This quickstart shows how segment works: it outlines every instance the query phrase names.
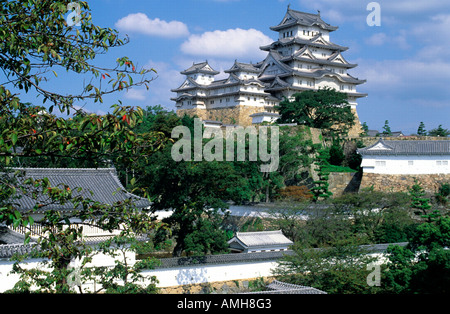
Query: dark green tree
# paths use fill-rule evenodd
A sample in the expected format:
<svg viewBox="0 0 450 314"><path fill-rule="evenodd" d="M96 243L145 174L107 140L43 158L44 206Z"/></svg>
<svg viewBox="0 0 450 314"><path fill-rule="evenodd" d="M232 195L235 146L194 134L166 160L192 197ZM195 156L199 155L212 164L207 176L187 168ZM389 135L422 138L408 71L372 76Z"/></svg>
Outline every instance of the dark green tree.
<svg viewBox="0 0 450 314"><path fill-rule="evenodd" d="M389 247L389 261L387 264L387 269L383 274L381 281L384 293L409 294L448 294L450 285L450 252L448 248L450 244L450 218L441 216L418 226L407 247L393 246Z"/></svg>
<svg viewBox="0 0 450 314"><path fill-rule="evenodd" d="M425 128L425 124L422 122L420 122L420 124L418 128L417 133L420 136L426 136L427 134L427 132Z"/></svg>
<svg viewBox="0 0 450 314"><path fill-rule="evenodd" d="M369 131L369 128L366 122L365 121L362 125L363 133L362 132L361 136L367 136Z"/></svg>
<svg viewBox="0 0 450 314"><path fill-rule="evenodd" d="M423 218L424 217L428 217L428 219L431 219L430 212L429 212L432 207L431 203L431 199L426 197L426 193L421 184L416 180L414 185L409 189L409 193L411 197L411 206L412 208L417 210L415 214L421 214Z"/></svg>
<svg viewBox="0 0 450 314"><path fill-rule="evenodd" d="M450 130L446 129L443 128L442 125L439 125L438 128L430 130L428 134L429 136L442 137L448 137L450 134Z"/></svg>
<svg viewBox="0 0 450 314"><path fill-rule="evenodd" d="M383 125L383 130L382 134L385 136L391 136L392 132L390 126L389 127L389 122L390 121L386 120L384 126Z"/></svg>
<svg viewBox="0 0 450 314"><path fill-rule="evenodd" d="M99 204L73 195L71 188L63 185L51 186L47 179L19 181L20 172L9 172L5 168L19 160L45 158L53 163L63 160L88 161L95 166L103 166L106 160L119 164L133 165L138 159L148 157L166 141L161 134L154 133L138 137L131 129L142 120L143 110L120 103L110 106L110 113L104 115L88 114L78 109L88 102L103 103L104 96L140 85L148 85L154 78L146 76L155 72L151 69L138 69L128 57L119 57L115 63L109 67L95 65L94 60L98 55L107 53L111 48L123 46L129 40L119 38L118 32L110 28L103 28L93 24L88 3L84 1L76 2L80 7L80 27L70 26L66 19L72 1L66 0L54 1L20 0L16 1L1 1L0 6L0 67L4 75L0 91L0 163L2 175L0 182L0 223L10 226L22 226L28 229L34 222L34 211L38 208L43 209L38 196L43 196L56 203L72 202L80 207L68 214L48 209L39 222L50 235L39 239L39 257L49 260L49 271L14 268L22 275L21 287L35 287L41 291L63 293L71 291L68 282L69 271L68 264L73 259L89 260L93 249L84 244L81 234L83 224L94 222L100 229L111 230L126 227L122 236L130 236L132 232L145 234L157 226L146 213L137 211L131 202L111 205ZM80 90L59 92L51 89L58 84L42 84L50 78L59 79L67 72L78 75L88 81ZM13 199L23 192L36 202L29 211L18 208ZM23 101L24 93L36 97L36 103L32 105ZM81 222L78 226L67 226L72 218ZM72 116L68 120L63 115Z"/></svg>
<svg viewBox="0 0 450 314"><path fill-rule="evenodd" d="M279 123L294 123L303 124L310 127L327 130L337 134L346 134L351 127L355 124L355 118L348 103L347 95L330 88L326 88L315 91L306 91L293 95L294 99L293 101L286 99L280 103L278 109L280 114Z"/></svg>
<svg viewBox="0 0 450 314"><path fill-rule="evenodd" d="M319 150L314 163L318 167L314 169L317 171L319 179L314 182L315 186L310 189L313 194L313 198L314 202L318 202L320 200L326 200L332 196L332 192L329 191L329 181L328 183L330 171L328 169L329 165L329 159L330 157L328 148L323 148Z"/></svg>

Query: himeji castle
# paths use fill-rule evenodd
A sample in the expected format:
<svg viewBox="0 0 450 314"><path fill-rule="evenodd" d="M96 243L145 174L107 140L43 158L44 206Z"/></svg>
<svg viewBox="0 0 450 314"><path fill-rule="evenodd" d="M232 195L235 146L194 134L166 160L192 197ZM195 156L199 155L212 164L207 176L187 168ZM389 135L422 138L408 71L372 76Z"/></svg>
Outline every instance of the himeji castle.
<svg viewBox="0 0 450 314"><path fill-rule="evenodd" d="M342 54L349 48L333 43L330 39L330 34L339 28L323 21L320 14L313 14L296 11L288 7L287 12L280 24L269 29L279 33L278 40L259 49L267 52L267 56L263 61L254 64L235 61L231 68L225 71L228 77L219 81L214 78L221 73L212 68L208 62L196 63L181 73L187 77L180 87L172 90L177 96L171 99L176 102L177 114L181 116L187 114L191 116L195 115L204 121L219 121L225 124L234 124L246 126L267 121L272 121L278 117L275 107L286 98L290 98L295 94L307 90L316 90L328 87L347 94L349 103L355 115L356 121L356 127L351 132L358 133L361 127L356 109L358 99L368 95L357 91L357 86L366 82L352 76L348 71L358 66L348 62Z"/></svg>

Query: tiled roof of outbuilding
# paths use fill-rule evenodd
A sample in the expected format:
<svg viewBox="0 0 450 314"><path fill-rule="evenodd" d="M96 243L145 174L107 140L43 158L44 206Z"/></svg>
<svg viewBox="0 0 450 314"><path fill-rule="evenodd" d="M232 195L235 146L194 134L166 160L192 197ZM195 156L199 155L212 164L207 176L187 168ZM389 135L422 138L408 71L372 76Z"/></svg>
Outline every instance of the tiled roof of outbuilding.
<svg viewBox="0 0 450 314"><path fill-rule="evenodd" d="M127 192L121 183L114 168L93 169L47 168L16 168L12 171L20 171L24 173L24 177L18 177L23 183L27 178L38 179L48 178L51 187L62 188L67 185L72 191L72 196L75 197L80 195L84 198L103 204L112 205L120 201L124 201L130 199L134 200L136 207L141 208L149 207L151 204L148 200L137 196ZM35 199L18 191L20 198L12 201L19 206L20 210L32 210L36 204L42 204L47 206L42 207L43 210L49 210L70 211L74 209L73 203L62 204L54 203L47 204L49 201L48 196L40 195ZM83 189L78 192L78 188Z"/></svg>
<svg viewBox="0 0 450 314"><path fill-rule="evenodd" d="M430 140L388 140L380 139L377 143L369 147L358 150L358 153L364 156L367 155L380 155L382 156L389 155L450 155L450 140L436 140L438 141Z"/></svg>
<svg viewBox="0 0 450 314"><path fill-rule="evenodd" d="M252 248L258 247L273 246L288 246L294 243L286 237L284 235L281 230L277 231L250 232L238 232L234 238L229 241L229 243L237 241L243 246L247 248L251 247Z"/></svg>

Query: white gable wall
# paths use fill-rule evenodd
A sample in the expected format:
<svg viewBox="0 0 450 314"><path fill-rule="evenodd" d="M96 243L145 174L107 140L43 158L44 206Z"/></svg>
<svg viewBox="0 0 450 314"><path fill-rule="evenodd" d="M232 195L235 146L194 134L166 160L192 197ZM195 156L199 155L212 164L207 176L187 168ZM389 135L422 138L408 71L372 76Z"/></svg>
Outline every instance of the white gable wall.
<svg viewBox="0 0 450 314"><path fill-rule="evenodd" d="M389 174L402 174L406 175L425 174L450 174L450 156L446 155L442 156L364 156L361 166L364 170L364 173Z"/></svg>

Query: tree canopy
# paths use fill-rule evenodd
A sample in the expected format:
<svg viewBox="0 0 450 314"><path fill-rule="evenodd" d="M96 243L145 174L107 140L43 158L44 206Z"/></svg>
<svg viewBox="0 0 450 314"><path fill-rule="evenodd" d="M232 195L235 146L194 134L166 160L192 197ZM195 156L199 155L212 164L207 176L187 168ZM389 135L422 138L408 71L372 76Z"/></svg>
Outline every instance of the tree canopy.
<svg viewBox="0 0 450 314"><path fill-rule="evenodd" d="M80 7L80 26L73 25L65 19L72 1L20 0L16 1L2 1L0 5L0 66L3 76L0 91L0 223L16 227L20 225L27 228L34 224L33 213L37 209L46 211L39 222L50 235L40 237L38 243L41 249L39 255L50 260L51 272L40 270L34 271L15 267L22 279L18 285L17 290L30 288L31 283L46 292L69 292L68 280L70 260L78 258L89 260L93 250L84 244L81 237L83 223L95 224L103 230L113 230L125 225L121 237L131 237L137 233L145 233L158 227L145 212L137 211L131 201L118 204L98 204L87 198L73 197L71 188L63 185L53 186L46 178L37 180L30 178L20 183L17 179L21 171L11 171L8 167L26 159L32 163L45 158L48 163L79 161L81 165L87 159L91 165L99 166L109 163L122 164L131 166L139 159L148 157L161 148L167 140L162 133L154 132L139 136L132 129L143 119L143 110L137 107L124 105L119 101L115 104L110 104L110 113L103 115L89 114L80 109L88 101L101 105L104 95L112 94L140 85L148 85L153 79L154 69L137 69L133 61L126 57L117 58L116 63L107 68L94 64L97 55L106 53L112 48L119 48L128 42L128 38L121 39L117 31L110 28L103 28L93 24L88 3L83 1L77 2ZM61 91L51 88L57 84L47 84L50 77L55 81L68 74L73 74L88 81L78 92ZM70 201L77 205L73 212L66 214L45 208L38 200L38 194L47 196L52 202L63 203ZM25 211L13 203L20 191L35 200L34 207ZM25 94L36 96L36 103L32 104L23 101ZM130 273L111 273L109 278L117 276L124 280ZM73 218L80 221L79 225L70 225ZM48 280L44 282L40 279L45 273ZM30 234L25 238L28 242Z"/></svg>
<svg viewBox="0 0 450 314"><path fill-rule="evenodd" d="M346 133L355 123L355 118L348 103L347 95L329 87L315 91L311 90L304 91L293 95L294 100L284 99L277 108L280 114L279 123L294 123L303 124L310 127L326 130L332 130L336 133Z"/></svg>

